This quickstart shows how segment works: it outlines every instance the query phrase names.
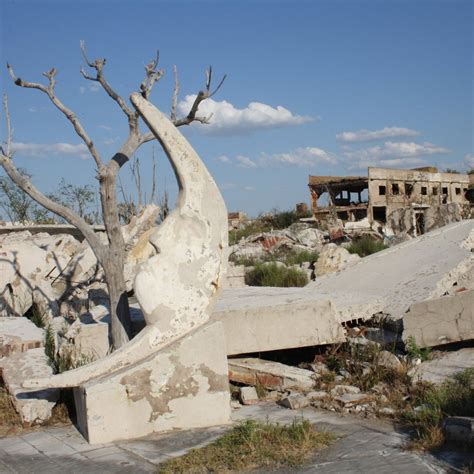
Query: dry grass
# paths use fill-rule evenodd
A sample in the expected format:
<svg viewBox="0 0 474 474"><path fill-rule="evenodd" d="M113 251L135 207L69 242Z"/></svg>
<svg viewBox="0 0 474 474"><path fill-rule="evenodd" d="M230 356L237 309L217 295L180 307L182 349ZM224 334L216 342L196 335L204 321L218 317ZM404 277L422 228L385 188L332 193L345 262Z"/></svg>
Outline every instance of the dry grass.
<svg viewBox="0 0 474 474"><path fill-rule="evenodd" d="M0 385L0 438L8 435L13 434L22 429L22 425L20 417L14 408L9 395L7 391L4 386Z"/></svg>
<svg viewBox="0 0 474 474"><path fill-rule="evenodd" d="M227 434L205 447L193 450L181 457L163 463L158 472L162 474L179 473L239 472L264 468L295 467L300 466L318 450L328 446L335 438L331 433L317 432L307 420L295 421L290 425L283 425L257 422L249 420L237 425Z"/></svg>

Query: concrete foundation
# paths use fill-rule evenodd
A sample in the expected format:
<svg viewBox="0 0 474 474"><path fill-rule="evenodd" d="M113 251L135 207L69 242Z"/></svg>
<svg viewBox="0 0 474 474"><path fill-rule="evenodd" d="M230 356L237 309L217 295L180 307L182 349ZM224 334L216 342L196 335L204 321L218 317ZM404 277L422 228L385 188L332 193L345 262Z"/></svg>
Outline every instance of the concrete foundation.
<svg viewBox="0 0 474 474"><path fill-rule="evenodd" d="M94 444L141 437L153 432L161 432L175 429L203 427L224 424L230 421L230 398L228 384L228 370L222 324L217 321L201 327L167 346L144 360L111 374L90 381L74 390L79 429L88 441Z"/></svg>

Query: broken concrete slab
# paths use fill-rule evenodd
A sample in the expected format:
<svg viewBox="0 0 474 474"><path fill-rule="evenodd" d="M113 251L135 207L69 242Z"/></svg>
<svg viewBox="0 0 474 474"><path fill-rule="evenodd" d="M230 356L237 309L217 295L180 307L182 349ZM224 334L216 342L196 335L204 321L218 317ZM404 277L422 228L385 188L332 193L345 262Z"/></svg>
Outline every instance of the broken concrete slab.
<svg viewBox="0 0 474 474"><path fill-rule="evenodd" d="M343 342L345 338L343 327L337 320L336 310L331 302L327 300L322 300L310 303L303 302L297 298L288 298L275 305L272 296L275 290L285 290L280 288L258 288L254 287L240 290L236 298L226 299L224 305L221 299L214 312L213 319L223 322L227 345L227 355L233 355L273 350ZM300 296L297 291L295 295ZM264 290L269 290L268 294Z"/></svg>
<svg viewBox="0 0 474 474"><path fill-rule="evenodd" d="M463 262L471 259L472 238L469 234L474 233L474 220L465 220L433 231L362 259L354 265L338 273L328 274L302 288L256 288L224 289L214 311L223 321L226 312L246 312L249 320L261 311L260 308L266 307L266 312L279 311L279 307L285 307L292 316L287 318L285 329L287 333L291 332L293 315L298 315L298 304L314 308L315 317L324 317L322 308L316 309L320 301L331 301L337 312L338 321L343 322L358 319L368 319L377 313L384 313L399 320L413 303L436 297L441 297L448 289L446 285L438 286L446 275ZM294 311L288 307L289 303L295 305Z"/></svg>
<svg viewBox="0 0 474 474"><path fill-rule="evenodd" d="M282 391L287 390L310 391L314 386L315 381L313 372L305 369L289 366L276 362L255 358L233 358L228 360L229 372L229 379L234 382L237 382L249 385L255 385L259 384L268 389Z"/></svg>
<svg viewBox="0 0 474 474"><path fill-rule="evenodd" d="M474 290L468 290L456 293L452 296L445 296L416 303L410 306L409 310L404 317L404 325L403 338L405 342L410 338L414 338L418 346L423 347L431 347L450 343L470 340L474 339Z"/></svg>
<svg viewBox="0 0 474 474"><path fill-rule="evenodd" d="M44 343L44 330L38 327L26 317L0 317L0 358L9 356L14 353L19 352L24 352L31 349L42 347Z"/></svg>
<svg viewBox="0 0 474 474"><path fill-rule="evenodd" d="M16 353L8 357L0 359L0 370L3 380L12 400L14 407L20 415L23 424L28 426L36 423L40 424L45 422L51 417L52 409L56 403L59 397L59 389L35 390L27 390L22 387L24 381L34 376L43 377L51 376L53 371L43 348L30 349L26 352Z"/></svg>
<svg viewBox="0 0 474 474"><path fill-rule="evenodd" d="M422 381L439 384L456 374L470 368L474 368L474 348L464 348L459 350L451 352L440 352L435 354L435 359L423 362L409 371L409 375L413 378L413 381Z"/></svg>

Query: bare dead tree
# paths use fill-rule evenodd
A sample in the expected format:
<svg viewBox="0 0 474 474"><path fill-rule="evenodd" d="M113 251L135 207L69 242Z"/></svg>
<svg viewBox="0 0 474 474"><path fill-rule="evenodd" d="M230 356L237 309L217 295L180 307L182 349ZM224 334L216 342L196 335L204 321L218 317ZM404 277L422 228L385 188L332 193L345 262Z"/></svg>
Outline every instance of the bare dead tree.
<svg viewBox="0 0 474 474"><path fill-rule="evenodd" d="M87 80L97 82L107 94L118 106L127 118L129 129L127 138L115 155L107 162L103 161L93 142L75 113L58 98L55 91L57 70L54 68L42 74L48 79L46 84L30 82L16 76L11 65L7 64L8 71L15 85L24 88L36 89L45 94L70 123L77 134L86 145L96 165L100 191L101 208L108 240L105 244L101 242L91 226L82 218L70 209L50 199L35 187L27 177L19 172L13 161L13 135L6 96L4 100L4 108L7 127L7 139L1 149L0 164L15 184L42 206L61 217L80 230L90 245L103 269L109 292L111 311L111 333L114 349L119 348L129 340L131 332L130 312L124 277L125 247L119 217L117 195L117 177L122 166L128 162L141 145L155 139L151 132L145 133L141 132L139 126L139 115L112 87L103 74L107 59L101 58L91 61L87 55L84 42L79 44L85 63L95 73L89 74L81 67L81 74ZM177 99L179 91L177 72L175 67L175 88L172 101L172 121L177 126L187 125L195 121L208 124L210 117L201 117L197 115L200 103L215 94L220 88L226 77L222 79L215 90L211 92L212 69L210 66L206 74L205 90L199 91L187 116L180 119L176 118ZM154 86L164 74L163 70L158 69L159 52L155 58L145 66L145 76L139 87L141 94L148 99Z"/></svg>

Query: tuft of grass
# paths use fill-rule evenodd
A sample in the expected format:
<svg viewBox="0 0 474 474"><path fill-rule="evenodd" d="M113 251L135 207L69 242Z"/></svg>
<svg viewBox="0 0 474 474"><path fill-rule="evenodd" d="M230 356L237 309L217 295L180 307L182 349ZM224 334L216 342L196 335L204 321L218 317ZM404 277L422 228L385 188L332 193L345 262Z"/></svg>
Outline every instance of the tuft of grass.
<svg viewBox="0 0 474 474"><path fill-rule="evenodd" d="M237 425L228 433L214 442L202 448L192 450L184 456L170 460L160 465L159 473L163 474L224 472L285 467L291 468L300 466L318 450L328 446L335 438L332 434L324 432L318 432L307 420L295 421L290 425L271 424L248 420Z"/></svg>
<svg viewBox="0 0 474 474"><path fill-rule="evenodd" d="M282 256L282 258L277 260L279 260L286 264L285 265L289 266L294 265L299 265L305 262L311 262L313 263L317 261L319 254L317 251L311 251L307 250L299 251L291 250Z"/></svg>
<svg viewBox="0 0 474 474"><path fill-rule="evenodd" d="M375 240L368 236L365 236L353 242L347 248L348 251L353 254L358 254L361 258L372 254L378 252L387 248L387 246L382 242Z"/></svg>
<svg viewBox="0 0 474 474"><path fill-rule="evenodd" d="M423 361L431 360L431 350L428 348L423 348L419 347L414 336L409 336L405 345L405 350L410 359L415 359L419 358Z"/></svg>
<svg viewBox="0 0 474 474"><path fill-rule="evenodd" d="M44 328L46 324L46 316L39 308L37 304L33 303L29 310L25 313L25 317L26 317L32 321L36 326L40 328Z"/></svg>
<svg viewBox="0 0 474 474"><path fill-rule="evenodd" d="M271 263L269 264L257 264L254 269L247 273L245 277L245 281L247 285L252 286L287 287L303 287L309 282L306 273L296 269L279 266L275 263Z"/></svg>
<svg viewBox="0 0 474 474"><path fill-rule="evenodd" d="M229 256L229 261L233 262L235 265L254 266L260 263L269 262L283 262L286 266L299 265L305 262L316 262L320 254L316 251L302 250L304 251L290 250L281 250L275 253L269 253L260 258L250 257L237 257L234 255Z"/></svg>

